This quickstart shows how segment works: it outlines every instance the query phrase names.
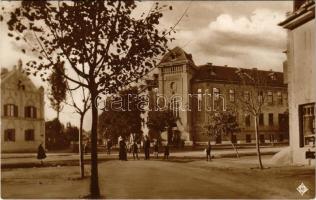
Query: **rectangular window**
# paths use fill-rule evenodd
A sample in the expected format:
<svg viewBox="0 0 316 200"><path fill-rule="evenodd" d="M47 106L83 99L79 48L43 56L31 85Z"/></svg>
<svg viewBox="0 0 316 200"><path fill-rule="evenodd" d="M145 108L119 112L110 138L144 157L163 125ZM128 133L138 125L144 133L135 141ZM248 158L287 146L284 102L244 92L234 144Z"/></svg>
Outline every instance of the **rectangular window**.
<svg viewBox="0 0 316 200"><path fill-rule="evenodd" d="M27 129L29 130L25 130L25 141L34 141L35 137L34 136L34 129Z"/></svg>
<svg viewBox="0 0 316 200"><path fill-rule="evenodd" d="M9 142L7 141L11 141L14 142L15 140L15 129L6 129L4 133L4 141Z"/></svg>
<svg viewBox="0 0 316 200"><path fill-rule="evenodd" d="M244 91L244 101L250 101L250 95L249 91Z"/></svg>
<svg viewBox="0 0 316 200"><path fill-rule="evenodd" d="M25 117L28 118L36 118L37 116L37 111L36 107L32 106L28 106L26 107L25 108Z"/></svg>
<svg viewBox="0 0 316 200"><path fill-rule="evenodd" d="M229 91L229 98L230 102L234 102L235 100L235 91L231 89Z"/></svg>
<svg viewBox="0 0 316 200"><path fill-rule="evenodd" d="M16 105L12 104L8 104L4 105L4 116L13 117L18 117L18 107Z"/></svg>
<svg viewBox="0 0 316 200"><path fill-rule="evenodd" d="M258 102L262 104L263 98L263 93L264 92L260 91L258 93Z"/></svg>
<svg viewBox="0 0 316 200"><path fill-rule="evenodd" d="M261 113L259 115L259 124L260 126L264 126L264 115L265 114Z"/></svg>
<svg viewBox="0 0 316 200"><path fill-rule="evenodd" d="M315 146L315 103L311 103L311 104L300 105L299 108L299 125L300 143L300 147L309 146Z"/></svg>
<svg viewBox="0 0 316 200"><path fill-rule="evenodd" d="M267 99L268 105L273 105L273 95L272 91L268 91Z"/></svg>
<svg viewBox="0 0 316 200"><path fill-rule="evenodd" d="M213 92L214 100L218 100L219 98L220 92L218 88L213 88Z"/></svg>
<svg viewBox="0 0 316 200"><path fill-rule="evenodd" d="M273 118L273 113L269 113L269 126L273 126L274 125Z"/></svg>
<svg viewBox="0 0 316 200"><path fill-rule="evenodd" d="M278 93L277 91L277 101L278 105L282 105L283 103L282 94L283 93L279 91Z"/></svg>
<svg viewBox="0 0 316 200"><path fill-rule="evenodd" d="M248 127L250 127L251 123L250 122L250 115L249 114L245 116L245 125Z"/></svg>
<svg viewBox="0 0 316 200"><path fill-rule="evenodd" d="M198 99L198 111L201 111L202 107L202 89L198 89L197 91L198 95L197 93Z"/></svg>

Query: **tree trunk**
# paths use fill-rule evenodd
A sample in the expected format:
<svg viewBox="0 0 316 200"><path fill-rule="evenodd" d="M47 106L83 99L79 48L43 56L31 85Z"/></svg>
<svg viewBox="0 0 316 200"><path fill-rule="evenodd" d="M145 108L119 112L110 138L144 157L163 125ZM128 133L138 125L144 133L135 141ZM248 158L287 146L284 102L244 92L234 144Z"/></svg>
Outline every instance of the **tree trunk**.
<svg viewBox="0 0 316 200"><path fill-rule="evenodd" d="M260 146L259 142L259 138L258 123L258 117L259 116L255 115L255 128L256 144L257 153L259 164L259 168L262 169L263 169L263 167L261 159Z"/></svg>
<svg viewBox="0 0 316 200"><path fill-rule="evenodd" d="M232 146L236 153L237 158L239 158L239 154L237 149L237 145L236 147L233 142L231 142Z"/></svg>
<svg viewBox="0 0 316 200"><path fill-rule="evenodd" d="M57 110L57 119L59 122L59 116L60 112L61 111Z"/></svg>
<svg viewBox="0 0 316 200"><path fill-rule="evenodd" d="M93 88L90 92L91 92L91 97L92 115L92 119L91 138L91 173L90 192L90 198L91 198L95 199L100 197L99 183L98 180L98 164L97 145L97 131L98 115L98 111L97 106L95 101L97 97L97 95Z"/></svg>
<svg viewBox="0 0 316 200"><path fill-rule="evenodd" d="M83 146L82 142L83 130L83 126L84 114L80 114L80 122L79 139L79 155L80 159L79 157L80 170L81 178L84 178L84 157Z"/></svg>

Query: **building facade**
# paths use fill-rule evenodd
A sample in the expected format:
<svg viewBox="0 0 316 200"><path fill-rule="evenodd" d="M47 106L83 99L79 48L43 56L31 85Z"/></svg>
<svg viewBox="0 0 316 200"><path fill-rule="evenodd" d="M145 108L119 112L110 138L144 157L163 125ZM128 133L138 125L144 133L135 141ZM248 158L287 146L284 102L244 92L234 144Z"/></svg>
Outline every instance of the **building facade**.
<svg viewBox="0 0 316 200"><path fill-rule="evenodd" d="M288 84L289 103L290 123L290 139L291 157L293 163L307 164L308 160L305 156L306 151L315 151L315 117L316 87L315 44L315 4L314 0L295 0L293 3L293 12L289 13L286 19L278 25L288 30L288 41L286 53L287 55L287 60L284 65L285 70L284 71L286 76L285 80Z"/></svg>
<svg viewBox="0 0 316 200"><path fill-rule="evenodd" d="M198 143L205 143L209 140L204 127L209 121L210 112L215 111L208 108L216 104L218 109L222 110L237 104L237 95L243 95L248 92L241 85L236 72L241 69L225 66L217 66L210 63L200 66L196 66L191 55L185 52L181 48L176 47L165 55L162 59L159 65L159 85L158 100L163 99L168 102L165 106L170 106L178 119L177 123L176 131L181 132L181 138L187 144ZM283 73L253 69L271 79L267 85L266 92L268 95L267 103L263 106L263 111L260 115L259 120L260 139L261 143L287 142L288 138L287 123L288 123L287 114L288 109L287 94L287 85L283 83ZM241 132L229 137L222 135L213 140L214 143L230 143L231 141L239 143L252 143L255 141L254 128L254 121L252 116L246 113L236 105L238 116L237 117ZM221 97L217 100L204 98L206 94L211 94L210 97Z"/></svg>
<svg viewBox="0 0 316 200"><path fill-rule="evenodd" d="M2 69L1 74L1 152L36 152L40 143L44 144L45 140L44 104L44 91L43 87L37 88L24 72L23 74L22 63L20 60L18 66L13 68L10 72L6 69Z"/></svg>

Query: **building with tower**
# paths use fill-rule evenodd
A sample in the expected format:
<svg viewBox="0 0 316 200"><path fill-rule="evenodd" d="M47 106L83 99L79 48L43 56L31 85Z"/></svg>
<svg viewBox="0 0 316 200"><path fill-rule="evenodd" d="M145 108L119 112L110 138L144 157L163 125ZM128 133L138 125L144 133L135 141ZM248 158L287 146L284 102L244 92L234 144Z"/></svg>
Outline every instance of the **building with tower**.
<svg viewBox="0 0 316 200"><path fill-rule="evenodd" d="M237 94L243 94L247 92L240 88L238 76L236 72L241 69L225 66L218 66L211 63L200 66L196 66L193 60L192 55L187 53L178 46L167 53L162 59L158 67L159 71L158 78L158 88L157 99L163 99L163 105L170 107L173 113L177 118L176 126L172 129L181 134L181 139L185 141L185 144L189 145L193 143L200 144L205 143L210 139L205 133L205 125L208 120L208 107L198 105L212 104L213 99L202 98L204 94L212 94L213 97L220 96L223 100L220 106L234 105ZM288 142L288 136L287 126L288 122L287 113L288 109L287 94L287 85L283 83L283 72L265 71L252 68L270 79L266 91L269 96L259 120L260 138L260 143ZM212 141L215 143L225 143L233 141L239 143L252 143L255 141L254 130L254 125L252 117L238 109L238 122L241 128L241 133L234 135L230 138L220 136ZM250 69L244 69L249 71Z"/></svg>

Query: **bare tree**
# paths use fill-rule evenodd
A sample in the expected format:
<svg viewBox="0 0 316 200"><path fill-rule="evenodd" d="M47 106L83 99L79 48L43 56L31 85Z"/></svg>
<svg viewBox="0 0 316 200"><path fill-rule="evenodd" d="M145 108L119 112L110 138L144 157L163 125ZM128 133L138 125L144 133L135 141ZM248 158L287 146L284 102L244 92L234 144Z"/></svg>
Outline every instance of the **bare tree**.
<svg viewBox="0 0 316 200"><path fill-rule="evenodd" d="M79 161L81 178L84 178L84 158L83 139L83 123L85 115L87 112L91 107L90 95L87 90L83 87L80 89L82 89L81 94L81 98L79 98L79 102L75 100L73 92L74 92L72 88L70 87L68 83L67 84L67 90L71 99L71 103L65 102L68 106L69 105L74 108L76 113L80 115L80 119L79 136Z"/></svg>
<svg viewBox="0 0 316 200"><path fill-rule="evenodd" d="M268 85L271 79L269 72L257 70L257 69L240 69L236 71L236 72L240 79L239 86L239 90L243 92L237 94L237 103L241 108L244 112L254 117L255 136L256 140L256 147L258 159L259 168L263 170L263 164L262 164L260 148L259 137L259 130L258 125L259 117L265 107L265 101L267 97Z"/></svg>

